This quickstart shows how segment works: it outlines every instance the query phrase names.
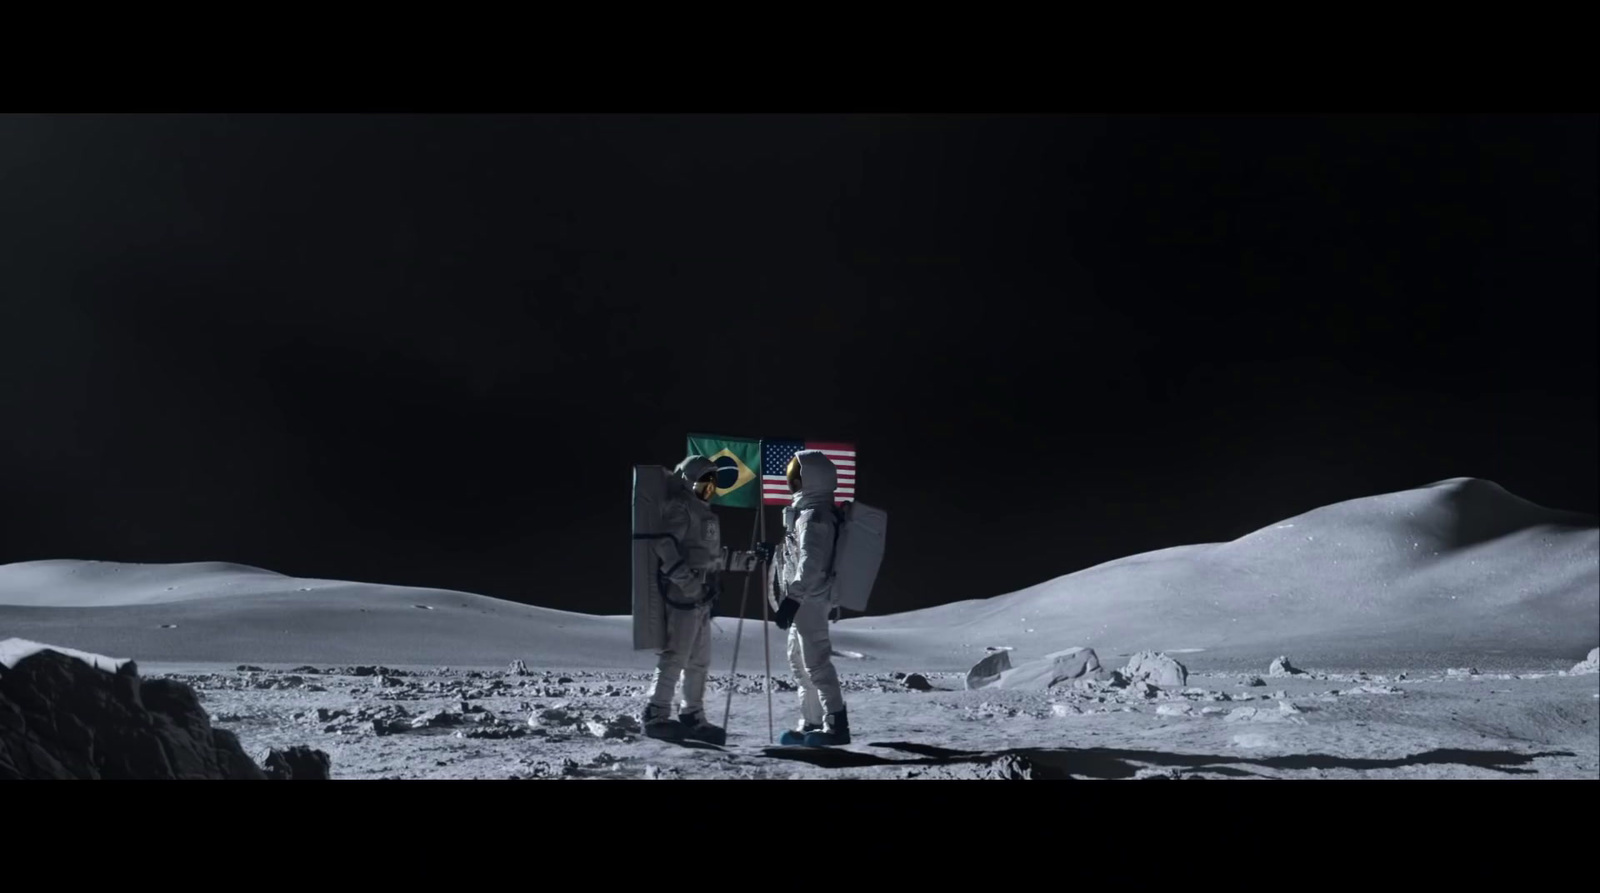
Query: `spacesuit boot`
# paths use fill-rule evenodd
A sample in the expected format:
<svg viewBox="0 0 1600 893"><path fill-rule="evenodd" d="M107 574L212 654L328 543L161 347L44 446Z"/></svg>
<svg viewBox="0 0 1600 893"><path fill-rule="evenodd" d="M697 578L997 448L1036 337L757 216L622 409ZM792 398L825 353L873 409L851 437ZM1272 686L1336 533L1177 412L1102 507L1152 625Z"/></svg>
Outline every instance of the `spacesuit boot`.
<svg viewBox="0 0 1600 893"><path fill-rule="evenodd" d="M709 722L706 718L703 710L680 713L679 722L684 730L681 736L686 740L698 741L716 745L722 745L726 743L726 733L724 729Z"/></svg>
<svg viewBox="0 0 1600 893"><path fill-rule="evenodd" d="M804 745L810 747L822 747L849 744L851 740L846 709L841 708L837 713L829 714L825 719L822 731L809 733L804 736Z"/></svg>
<svg viewBox="0 0 1600 893"><path fill-rule="evenodd" d="M818 723L812 723L802 719L794 729L786 730L780 735L778 744L786 746L800 746L805 744L807 734L823 731L823 725Z"/></svg>
<svg viewBox="0 0 1600 893"><path fill-rule="evenodd" d="M641 718L643 732L646 737L672 741L683 740L685 729L684 725L670 717L670 710L665 710L647 705Z"/></svg>

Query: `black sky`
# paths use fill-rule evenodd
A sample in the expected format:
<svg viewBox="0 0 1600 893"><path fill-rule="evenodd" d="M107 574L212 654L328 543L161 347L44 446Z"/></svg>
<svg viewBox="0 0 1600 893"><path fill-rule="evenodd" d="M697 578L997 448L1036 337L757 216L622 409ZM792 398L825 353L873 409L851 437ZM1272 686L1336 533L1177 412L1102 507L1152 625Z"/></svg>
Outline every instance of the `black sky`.
<svg viewBox="0 0 1600 893"><path fill-rule="evenodd" d="M236 561L296 575L454 588L581 611L627 612L629 466L679 460L687 431L854 440L861 447L861 497L892 512L891 541L873 607L885 612L1010 591L1116 557L1185 543L1222 541L1326 503L1470 474L1551 507L1596 512L1596 116L1159 117L997 116L323 116L0 116L0 560ZM744 541L748 512L727 510L731 539Z"/></svg>

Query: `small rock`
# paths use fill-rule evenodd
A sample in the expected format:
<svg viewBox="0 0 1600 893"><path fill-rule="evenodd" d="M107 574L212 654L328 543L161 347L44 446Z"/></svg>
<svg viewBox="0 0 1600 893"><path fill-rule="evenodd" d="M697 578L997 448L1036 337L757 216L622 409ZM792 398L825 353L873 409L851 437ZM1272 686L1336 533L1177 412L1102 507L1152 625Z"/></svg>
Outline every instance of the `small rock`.
<svg viewBox="0 0 1600 893"><path fill-rule="evenodd" d="M278 780L329 780L331 760L327 753L304 746L297 746L282 750L272 749L263 761L263 766L268 778Z"/></svg>
<svg viewBox="0 0 1600 893"><path fill-rule="evenodd" d="M518 659L511 661L508 672L513 675L520 676L529 675L529 672L523 660Z"/></svg>
<svg viewBox="0 0 1600 893"><path fill-rule="evenodd" d="M1468 667L1466 668L1453 668L1447 669L1447 676L1456 677L1479 676L1480 674L1476 668Z"/></svg>
<svg viewBox="0 0 1600 893"><path fill-rule="evenodd" d="M1155 697L1160 691L1156 686L1146 682L1134 682L1130 684L1125 693L1126 697L1147 699Z"/></svg>
<svg viewBox="0 0 1600 893"><path fill-rule="evenodd" d="M918 673L911 673L904 678L903 683L908 689L919 691L929 691L933 689L931 684L926 677Z"/></svg>
<svg viewBox="0 0 1600 893"><path fill-rule="evenodd" d="M1297 714L1302 712L1295 704L1289 701L1279 701L1278 708L1280 712L1286 714Z"/></svg>
<svg viewBox="0 0 1600 893"><path fill-rule="evenodd" d="M1275 677L1293 676L1305 673L1291 664L1288 658L1283 655L1273 661L1269 669L1269 675Z"/></svg>
<svg viewBox="0 0 1600 893"><path fill-rule="evenodd" d="M236 669L240 672L251 672L255 673L266 672L263 668L251 665L239 665Z"/></svg>
<svg viewBox="0 0 1600 893"><path fill-rule="evenodd" d="M564 676L557 679L557 684L570 684L574 683L574 678Z"/></svg>
<svg viewBox="0 0 1600 893"><path fill-rule="evenodd" d="M477 739L503 739L521 737L543 730L531 730L524 726L512 726L495 724L482 726L457 734L462 737Z"/></svg>
<svg viewBox="0 0 1600 893"><path fill-rule="evenodd" d="M531 719L529 724L547 726L560 726L573 724L576 720L563 708L550 708L538 711Z"/></svg>
<svg viewBox="0 0 1600 893"><path fill-rule="evenodd" d="M415 729L447 727L461 724L463 718L461 714L446 710L435 710L421 715L412 720L411 727Z"/></svg>
<svg viewBox="0 0 1600 893"><path fill-rule="evenodd" d="M591 735L605 739L622 739L642 732L642 727L637 719L629 715L623 714L613 717L610 721L590 720L586 725Z"/></svg>
<svg viewBox="0 0 1600 893"><path fill-rule="evenodd" d="M1003 780L1025 780L1032 779L1034 775L1031 762L1024 757L1007 754L980 768L976 773L978 777Z"/></svg>
<svg viewBox="0 0 1600 893"><path fill-rule="evenodd" d="M1260 711L1256 708L1252 707L1243 707L1233 709L1226 715L1225 720L1230 722L1239 721L1247 721L1255 719Z"/></svg>
<svg viewBox="0 0 1600 893"><path fill-rule="evenodd" d="M1057 703L1051 705L1051 712L1054 717L1066 717L1080 715L1084 712L1075 706L1068 704Z"/></svg>
<svg viewBox="0 0 1600 893"><path fill-rule="evenodd" d="M1157 715L1178 716L1184 716L1192 713L1193 708L1187 705L1164 704L1157 707Z"/></svg>
<svg viewBox="0 0 1600 893"><path fill-rule="evenodd" d="M1260 676L1254 676L1244 683L1247 687L1265 687L1267 683Z"/></svg>
<svg viewBox="0 0 1600 893"><path fill-rule="evenodd" d="M1200 713L1203 715L1214 715L1224 713L1226 709L1216 706L1209 706L1201 708Z"/></svg>

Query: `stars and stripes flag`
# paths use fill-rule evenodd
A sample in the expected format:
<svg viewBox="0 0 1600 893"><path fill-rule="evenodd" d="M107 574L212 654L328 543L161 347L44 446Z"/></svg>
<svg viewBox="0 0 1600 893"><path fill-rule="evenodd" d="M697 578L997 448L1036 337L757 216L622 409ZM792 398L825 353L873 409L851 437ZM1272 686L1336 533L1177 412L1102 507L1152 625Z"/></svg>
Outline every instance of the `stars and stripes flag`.
<svg viewBox="0 0 1600 893"><path fill-rule="evenodd" d="M837 469L838 480L836 492L836 502L854 501L856 486L856 446L849 444L782 439L762 441L762 505L789 505L793 499L787 484L786 471L790 459L800 450L818 450L827 455Z"/></svg>

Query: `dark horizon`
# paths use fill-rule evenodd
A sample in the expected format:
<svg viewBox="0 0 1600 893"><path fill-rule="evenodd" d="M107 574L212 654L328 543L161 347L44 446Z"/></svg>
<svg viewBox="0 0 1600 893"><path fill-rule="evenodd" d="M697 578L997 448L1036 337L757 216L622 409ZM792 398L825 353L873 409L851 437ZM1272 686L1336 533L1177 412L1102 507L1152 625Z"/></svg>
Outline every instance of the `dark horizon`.
<svg viewBox="0 0 1600 893"><path fill-rule="evenodd" d="M689 432L852 441L860 448L860 498L889 510L891 531L873 614L1007 593L1116 558L1177 545L1225 541L1322 505L1462 476L1484 478L1549 508L1600 514L1596 390L1597 116L898 116L712 115L15 115L0 117L0 415L0 563L57 558L145 562L230 561L297 576L449 588L588 613L627 613L630 466L677 463ZM732 548L748 542L750 510L722 509Z"/></svg>

